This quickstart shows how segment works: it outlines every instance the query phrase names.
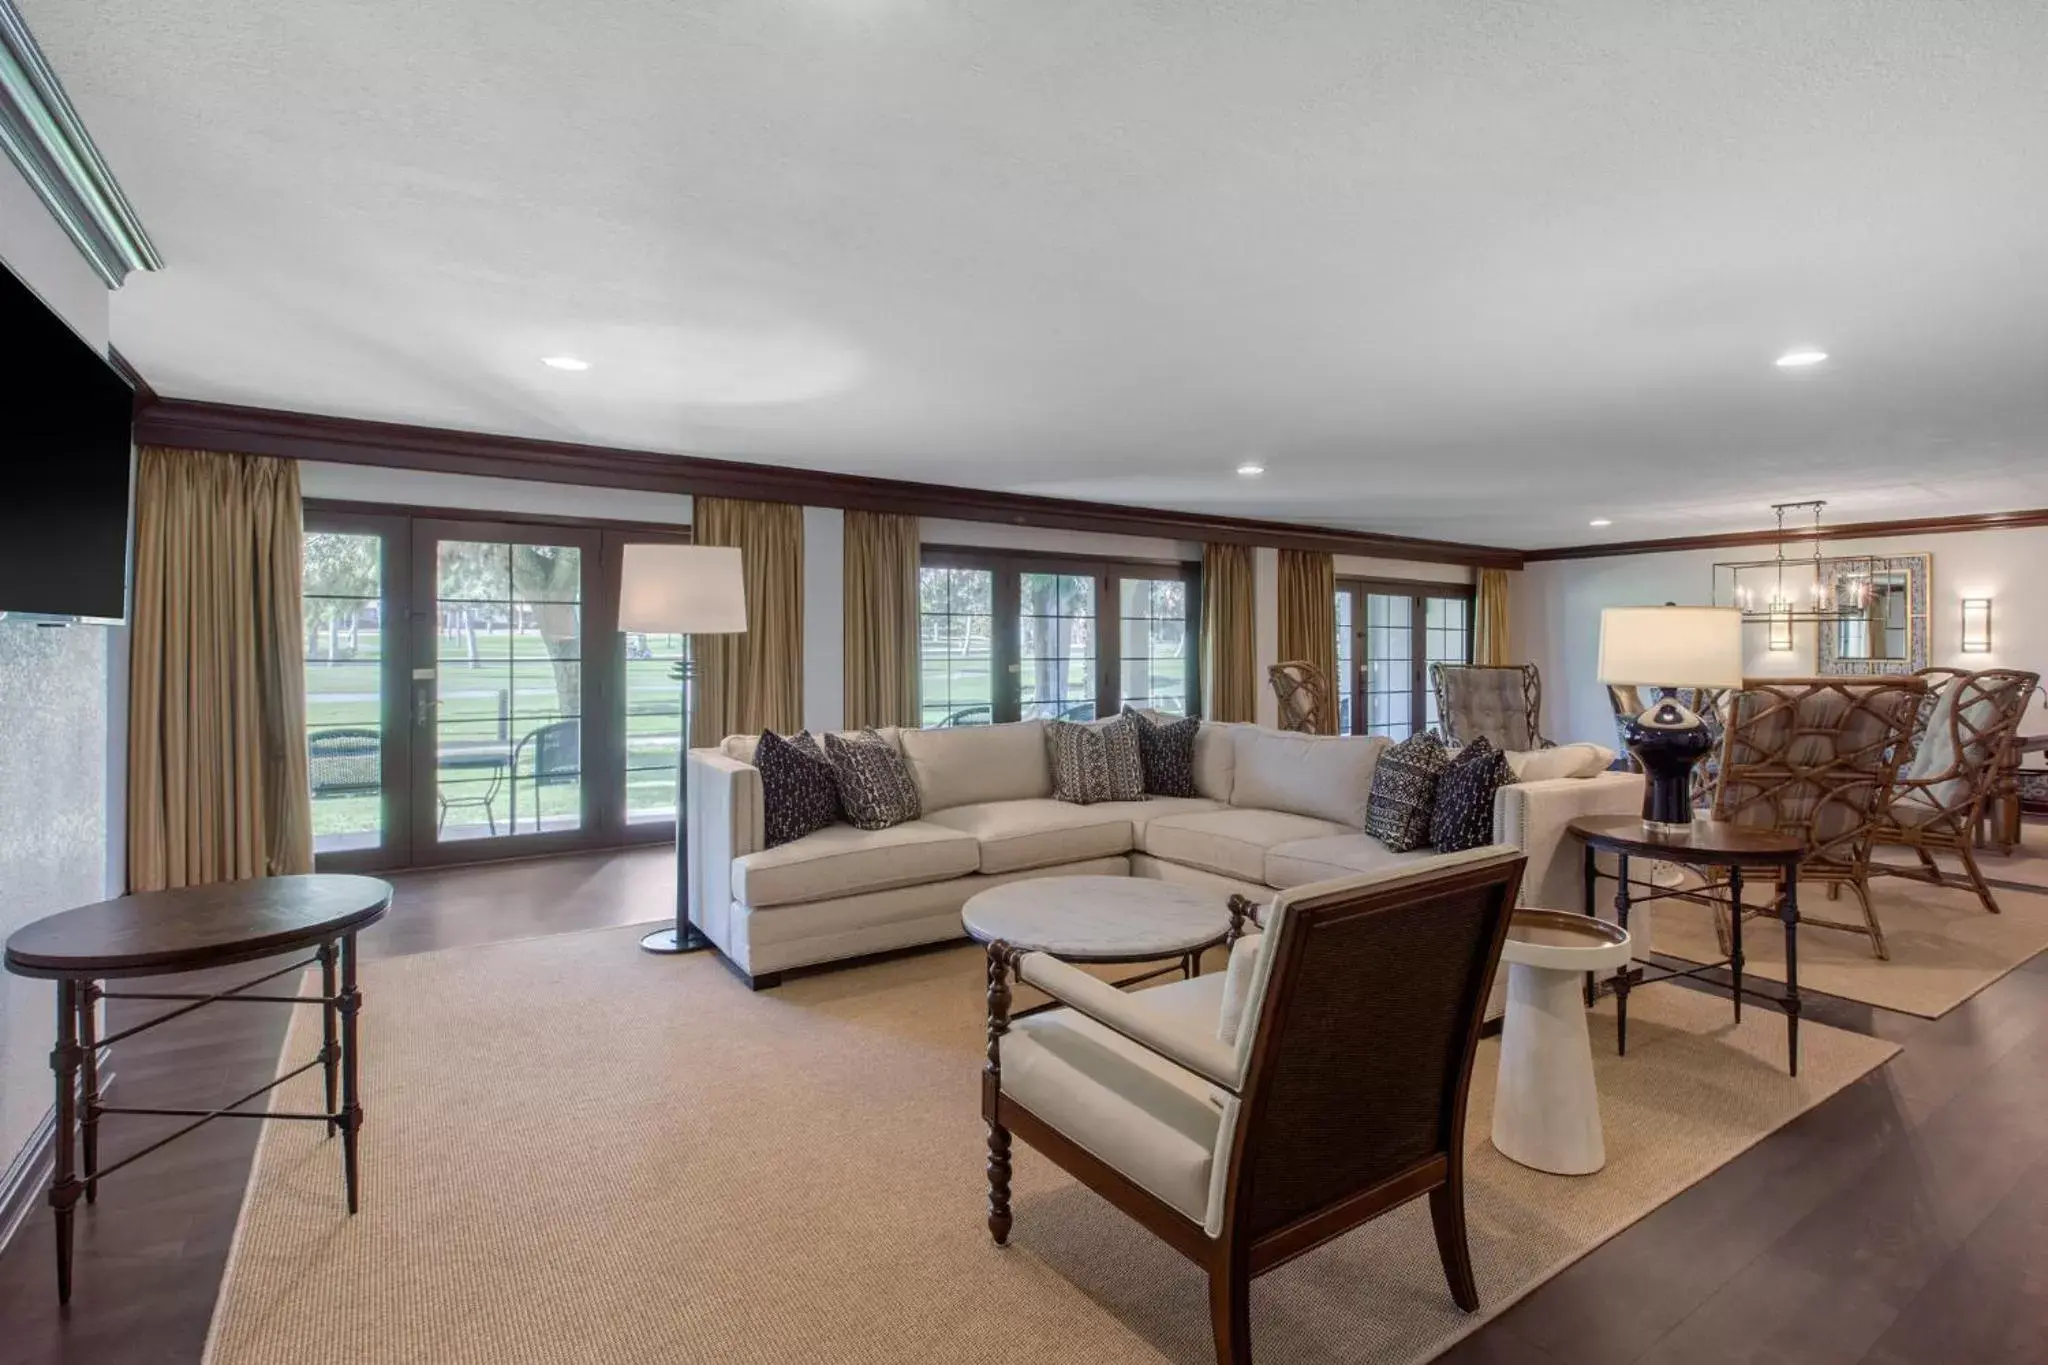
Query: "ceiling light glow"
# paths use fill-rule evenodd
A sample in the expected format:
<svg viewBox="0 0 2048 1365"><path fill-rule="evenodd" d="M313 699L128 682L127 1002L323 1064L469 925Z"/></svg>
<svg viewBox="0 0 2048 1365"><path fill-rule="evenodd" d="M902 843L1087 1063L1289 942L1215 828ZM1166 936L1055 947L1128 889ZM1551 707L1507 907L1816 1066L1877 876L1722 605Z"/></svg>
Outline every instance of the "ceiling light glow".
<svg viewBox="0 0 2048 1365"><path fill-rule="evenodd" d="M1612 525L1611 519L1605 518L1595 518L1589 521L1589 525L1593 527L1606 527Z"/></svg>
<svg viewBox="0 0 2048 1365"><path fill-rule="evenodd" d="M1814 348L1800 348L1785 352L1774 362L1778 368L1802 368L1820 364L1828 359L1828 352Z"/></svg>
<svg viewBox="0 0 2048 1365"><path fill-rule="evenodd" d="M1266 472L1263 464L1256 461L1247 461L1237 466L1236 473L1242 477L1257 477L1262 475Z"/></svg>
<svg viewBox="0 0 2048 1365"><path fill-rule="evenodd" d="M582 372L591 368L590 363L577 357L562 355L542 357L542 364L560 370L574 372Z"/></svg>

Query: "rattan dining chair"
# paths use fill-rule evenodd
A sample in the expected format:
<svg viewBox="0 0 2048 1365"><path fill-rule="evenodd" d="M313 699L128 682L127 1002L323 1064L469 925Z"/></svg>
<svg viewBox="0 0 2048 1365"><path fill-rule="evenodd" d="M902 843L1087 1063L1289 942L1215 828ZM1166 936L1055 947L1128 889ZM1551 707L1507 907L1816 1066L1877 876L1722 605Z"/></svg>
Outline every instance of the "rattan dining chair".
<svg viewBox="0 0 2048 1365"><path fill-rule="evenodd" d="M1269 666L1269 681L1277 697L1280 729L1310 733L1325 733L1326 718L1331 716L1332 694L1329 681L1320 668L1306 660L1292 660Z"/></svg>

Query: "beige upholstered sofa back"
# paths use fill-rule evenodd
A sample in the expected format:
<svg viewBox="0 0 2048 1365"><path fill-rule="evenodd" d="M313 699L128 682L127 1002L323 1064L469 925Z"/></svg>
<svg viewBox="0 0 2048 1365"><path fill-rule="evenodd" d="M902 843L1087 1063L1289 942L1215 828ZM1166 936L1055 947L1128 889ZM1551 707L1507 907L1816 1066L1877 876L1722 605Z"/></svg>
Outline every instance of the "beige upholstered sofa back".
<svg viewBox="0 0 2048 1365"><path fill-rule="evenodd" d="M1052 788L1045 722L1034 720L1007 724L902 730L898 739L927 814L953 807L990 802L1050 797Z"/></svg>
<svg viewBox="0 0 2048 1365"><path fill-rule="evenodd" d="M1279 811L1336 822L1357 829L1363 829L1374 769L1388 742L1384 736L1318 736L1246 726L1233 728L1235 767L1229 799L1233 806Z"/></svg>

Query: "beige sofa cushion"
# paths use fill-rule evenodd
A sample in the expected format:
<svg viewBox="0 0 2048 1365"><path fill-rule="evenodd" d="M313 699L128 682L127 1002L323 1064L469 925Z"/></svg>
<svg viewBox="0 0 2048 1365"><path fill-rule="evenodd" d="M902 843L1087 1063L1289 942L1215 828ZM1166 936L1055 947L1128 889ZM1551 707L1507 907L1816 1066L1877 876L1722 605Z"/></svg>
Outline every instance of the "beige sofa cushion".
<svg viewBox="0 0 2048 1365"><path fill-rule="evenodd" d="M1143 830L1152 820L1167 816L1205 813L1228 809L1224 803L1202 798L1148 797L1141 801L1099 803L1090 809L1103 815L1115 815L1129 820L1132 824L1134 848L1142 837Z"/></svg>
<svg viewBox="0 0 2048 1365"><path fill-rule="evenodd" d="M1028 799L957 806L930 815L927 822L957 830L974 838L979 846L979 871L997 874L1126 853L1132 848L1133 828L1127 808L1138 803L1107 803L1080 805L1048 799Z"/></svg>
<svg viewBox="0 0 2048 1365"><path fill-rule="evenodd" d="M748 764L754 764L760 735L733 735L723 738L718 747L726 756ZM900 727L877 727L876 733L901 752ZM862 730L836 732L843 738L853 739L861 736ZM822 735L818 739L822 746Z"/></svg>
<svg viewBox="0 0 2048 1365"><path fill-rule="evenodd" d="M1265 863L1265 882L1276 889L1287 889L1312 883L1397 868L1407 864L1420 864L1441 856L1433 849L1423 848L1397 853L1367 833L1349 833L1337 836L1302 840L1277 845L1268 851Z"/></svg>
<svg viewBox="0 0 2048 1365"><path fill-rule="evenodd" d="M1227 804L1231 799L1235 765L1235 732L1240 729L1251 728L1240 723L1214 723L1205 721L1198 727L1194 747L1193 770L1195 788L1200 797Z"/></svg>
<svg viewBox="0 0 2048 1365"><path fill-rule="evenodd" d="M920 819L873 832L836 824L787 844L741 856L732 862L733 899L754 908L828 899L944 880L977 871L982 854L974 838L957 830Z"/></svg>
<svg viewBox="0 0 2048 1365"><path fill-rule="evenodd" d="M1053 791L1044 722L1036 720L998 725L901 730L900 743L927 815L947 808L1001 801L1049 797Z"/></svg>
<svg viewBox="0 0 2048 1365"><path fill-rule="evenodd" d="M1233 808L1209 813L1157 817L1147 823L1138 847L1156 858L1256 884L1264 882L1267 850L1279 844L1352 832L1335 822L1278 811Z"/></svg>
<svg viewBox="0 0 2048 1365"><path fill-rule="evenodd" d="M1590 778L1608 770L1616 755L1613 749L1587 742L1577 742L1544 749L1506 752L1506 757L1515 782L1531 782L1565 778Z"/></svg>
<svg viewBox="0 0 2048 1365"><path fill-rule="evenodd" d="M1364 827L1373 772L1389 741L1383 736L1317 736L1252 727L1235 728L1235 767L1230 799L1233 806L1285 812L1331 821L1357 829Z"/></svg>

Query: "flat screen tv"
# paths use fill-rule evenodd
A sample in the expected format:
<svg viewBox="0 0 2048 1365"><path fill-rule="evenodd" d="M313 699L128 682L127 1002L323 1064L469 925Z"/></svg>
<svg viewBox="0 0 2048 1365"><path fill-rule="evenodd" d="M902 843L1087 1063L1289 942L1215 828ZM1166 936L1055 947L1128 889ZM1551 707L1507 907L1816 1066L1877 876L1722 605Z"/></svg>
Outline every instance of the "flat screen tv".
<svg viewBox="0 0 2048 1365"><path fill-rule="evenodd" d="M130 575L133 392L124 378L11 271L0 267L0 331L12 360L0 371L0 450L0 615L121 623L127 618Z"/></svg>

